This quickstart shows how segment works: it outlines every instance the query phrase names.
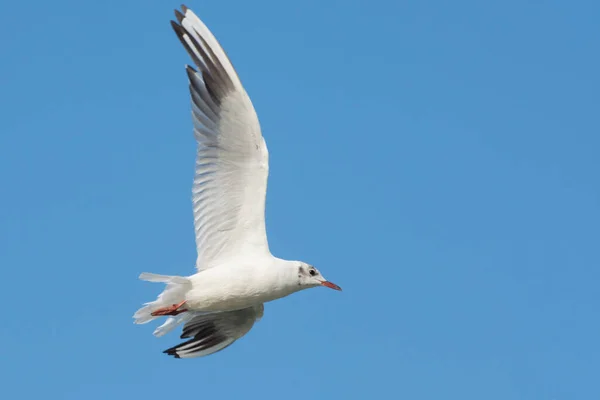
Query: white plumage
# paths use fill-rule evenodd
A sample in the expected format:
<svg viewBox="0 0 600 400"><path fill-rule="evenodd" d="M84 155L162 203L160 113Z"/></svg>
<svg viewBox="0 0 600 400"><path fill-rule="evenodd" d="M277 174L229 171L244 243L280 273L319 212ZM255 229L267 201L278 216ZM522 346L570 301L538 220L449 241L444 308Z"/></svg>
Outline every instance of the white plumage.
<svg viewBox="0 0 600 400"><path fill-rule="evenodd" d="M195 137L198 143L195 174L192 192L195 232L198 255L196 263L197 273L189 277L167 276L145 273L139 276L143 280L166 283L166 288L155 301L148 303L134 314L136 324L146 323L161 316L169 316L164 324L155 330L155 336L162 336L180 324L185 323L182 337L191 339L164 352L180 359L208 355L223 349L248 332L263 313L263 303L283 297L302 289L321 285L340 290L337 286L325 280L315 268L303 262L282 260L271 255L268 245L264 217L268 170L268 152L254 108L231 62L213 35L192 11L182 5L182 12L176 11L177 22L172 21L173 28L197 67L186 66L192 103L192 115Z"/></svg>

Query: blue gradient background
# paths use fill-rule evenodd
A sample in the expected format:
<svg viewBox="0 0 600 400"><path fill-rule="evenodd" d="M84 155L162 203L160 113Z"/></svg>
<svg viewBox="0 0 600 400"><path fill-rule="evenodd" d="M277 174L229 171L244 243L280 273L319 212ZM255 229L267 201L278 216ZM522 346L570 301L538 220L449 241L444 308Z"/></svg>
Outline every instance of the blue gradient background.
<svg viewBox="0 0 600 400"><path fill-rule="evenodd" d="M3 2L0 8L0 176L0 265L2 269L0 352L1 398L10 399L314 399L348 399L567 400L600 398L599 248L600 238L600 58L598 50L600 3L596 1L336 1L195 1L187 4L203 18L225 47L255 104L271 154L267 221L271 250L278 256L311 262L345 291L309 290L266 306L265 317L248 335L227 350L205 359L175 360L160 353L178 341L177 333L156 340L150 326L133 326L131 316L141 303L153 299L161 287L136 280L141 271L169 274L192 274L195 259L190 194L195 149L184 66L189 61L167 22L178 3L167 1L48 1Z"/></svg>

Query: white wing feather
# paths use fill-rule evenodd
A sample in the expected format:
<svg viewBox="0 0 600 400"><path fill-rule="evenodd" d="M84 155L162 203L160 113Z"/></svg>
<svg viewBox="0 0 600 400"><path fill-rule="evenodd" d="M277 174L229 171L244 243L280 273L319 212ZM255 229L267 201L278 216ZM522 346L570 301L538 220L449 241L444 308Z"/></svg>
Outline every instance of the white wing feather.
<svg viewBox="0 0 600 400"><path fill-rule="evenodd" d="M231 63L216 39L208 29L191 10L182 7L183 14L175 12L179 23L172 22L174 30L199 70L187 66L192 105L194 132L198 145L195 176L193 186L193 200L194 220L198 257L196 266L200 270L218 265L222 260L238 256L242 253L269 254L264 217L268 170L268 153L254 108Z"/></svg>

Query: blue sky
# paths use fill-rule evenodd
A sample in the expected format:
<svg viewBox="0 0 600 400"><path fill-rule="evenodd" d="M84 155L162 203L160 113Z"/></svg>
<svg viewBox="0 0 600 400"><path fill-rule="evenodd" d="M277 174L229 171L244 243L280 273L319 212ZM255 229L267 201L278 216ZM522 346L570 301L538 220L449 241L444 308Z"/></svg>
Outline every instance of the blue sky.
<svg viewBox="0 0 600 400"><path fill-rule="evenodd" d="M190 193L195 150L184 66L189 61L168 24L178 3L166 1L36 1L3 3L0 7L0 117L0 171L3 191L0 200L0 263L3 273L0 366L4 398L109 399L219 398L354 399L381 398L482 400L567 400L600 398L599 252L600 234L600 119L600 57L598 51L600 4L596 1L373 1L197 1L188 3L215 33L231 58L256 107L272 158L266 216L270 247L277 256L311 262L345 291L309 290L266 305L265 316L247 336L223 352L203 359L175 360L160 353L178 341L178 333L156 340L150 326L133 326L131 316L141 303L154 299L161 287L136 280L139 272L191 275L195 260Z"/></svg>

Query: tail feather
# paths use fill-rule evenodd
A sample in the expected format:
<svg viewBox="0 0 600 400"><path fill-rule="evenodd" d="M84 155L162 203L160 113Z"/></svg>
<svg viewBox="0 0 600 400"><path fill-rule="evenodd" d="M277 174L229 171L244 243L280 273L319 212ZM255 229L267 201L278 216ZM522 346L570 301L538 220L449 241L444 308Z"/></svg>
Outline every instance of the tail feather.
<svg viewBox="0 0 600 400"><path fill-rule="evenodd" d="M152 273L145 272L140 274L139 279L144 281L153 282L158 282L167 283L171 282L184 284L189 282L188 278L177 276L172 276L156 274Z"/></svg>
<svg viewBox="0 0 600 400"><path fill-rule="evenodd" d="M176 316L169 317L162 325L155 329L153 333L156 337L160 337L171 331L175 328L182 323L186 323L196 315L190 312L186 312Z"/></svg>
<svg viewBox="0 0 600 400"><path fill-rule="evenodd" d="M145 303L143 307L138 310L133 316L135 324L145 324L159 317L151 316L153 311L165 307L184 301L187 291L191 288L191 284L188 278L177 276L168 276L149 273L142 273L139 279L152 282L161 282L166 284L165 290L159 295L155 301ZM170 317L157 331L162 332L156 336L161 336L172 329L184 319L174 318L179 322L173 322Z"/></svg>

